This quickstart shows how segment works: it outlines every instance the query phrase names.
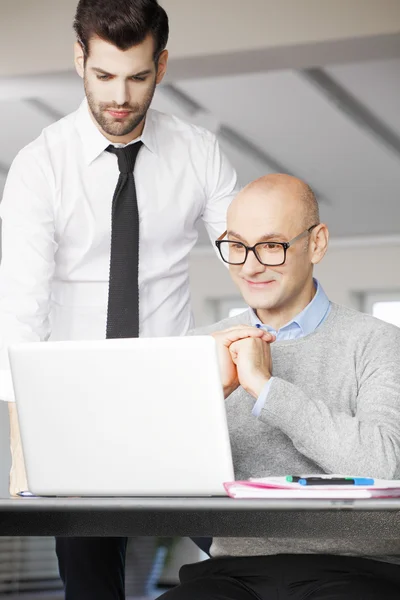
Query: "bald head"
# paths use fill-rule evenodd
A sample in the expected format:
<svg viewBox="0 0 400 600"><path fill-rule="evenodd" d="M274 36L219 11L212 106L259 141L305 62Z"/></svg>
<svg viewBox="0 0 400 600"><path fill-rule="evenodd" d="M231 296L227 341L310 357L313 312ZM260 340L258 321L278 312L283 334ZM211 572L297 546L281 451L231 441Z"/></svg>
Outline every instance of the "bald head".
<svg viewBox="0 0 400 600"><path fill-rule="evenodd" d="M328 243L329 233L326 225L319 223L318 205L314 194L308 185L299 179L285 174L275 174L263 177L246 186L236 197L230 205L227 216L227 230L218 242L222 258L228 263L231 276L241 292L247 304L253 308L264 323L275 324L279 327L287 323L310 302L315 292L313 277L313 267L323 259Z"/></svg>
<svg viewBox="0 0 400 600"><path fill-rule="evenodd" d="M269 200L286 204L292 215L293 219L307 228L320 222L318 202L310 186L303 181L295 177L285 174L271 174L262 177L250 183L239 193L231 204L230 211L235 211L241 204L250 202L256 199L259 201L265 199L266 204Z"/></svg>

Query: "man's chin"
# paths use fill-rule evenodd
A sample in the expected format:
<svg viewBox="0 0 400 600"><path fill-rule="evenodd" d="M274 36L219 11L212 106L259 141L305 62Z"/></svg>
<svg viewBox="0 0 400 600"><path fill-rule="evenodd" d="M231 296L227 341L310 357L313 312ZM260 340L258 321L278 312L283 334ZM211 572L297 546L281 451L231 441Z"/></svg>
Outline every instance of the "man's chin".
<svg viewBox="0 0 400 600"><path fill-rule="evenodd" d="M118 137L122 137L128 135L137 127L137 123L127 124L121 124L113 122L114 123L105 123L102 128L106 134L111 136Z"/></svg>
<svg viewBox="0 0 400 600"><path fill-rule="evenodd" d="M252 308L256 310L260 309L267 310L271 310L275 306L277 302L277 298L272 298L270 293L267 297L264 291L264 294L254 292L252 293L247 293L242 295L246 303Z"/></svg>
<svg viewBox="0 0 400 600"><path fill-rule="evenodd" d="M124 119L119 120L118 118L107 115L103 110L101 113L96 113L94 116L97 122L105 134L114 137L122 137L128 135L134 131L143 120L145 115L140 115L135 113L134 117L128 121Z"/></svg>

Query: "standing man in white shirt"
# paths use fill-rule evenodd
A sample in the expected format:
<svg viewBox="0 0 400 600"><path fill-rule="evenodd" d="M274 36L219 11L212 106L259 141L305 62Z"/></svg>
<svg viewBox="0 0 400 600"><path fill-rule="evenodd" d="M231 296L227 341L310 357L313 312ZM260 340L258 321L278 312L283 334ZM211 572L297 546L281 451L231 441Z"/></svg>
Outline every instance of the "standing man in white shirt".
<svg viewBox="0 0 400 600"><path fill-rule="evenodd" d="M10 169L1 206L2 230L2 261L0 271L0 398L10 402L11 438L13 461L11 488L14 493L25 486L25 479L15 466L23 462L7 355L8 344L16 342L120 337L184 335L192 325L188 269L189 253L197 240L196 221L201 217L213 241L224 231L226 210L237 191L237 175L221 152L215 136L205 130L149 108L156 87L163 79L167 65L168 16L156 0L79 0L74 24L77 40L75 47L75 66L84 83L86 98L78 110L45 129L40 136L17 155ZM124 598L124 558L126 538L57 539L57 551L68 600L120 600Z"/></svg>

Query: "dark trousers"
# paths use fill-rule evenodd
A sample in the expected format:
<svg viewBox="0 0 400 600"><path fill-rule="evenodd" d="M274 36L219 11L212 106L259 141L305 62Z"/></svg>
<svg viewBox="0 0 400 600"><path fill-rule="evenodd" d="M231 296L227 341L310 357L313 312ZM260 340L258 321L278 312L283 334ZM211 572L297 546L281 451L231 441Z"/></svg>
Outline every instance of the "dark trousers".
<svg viewBox="0 0 400 600"><path fill-rule="evenodd" d="M60 575L64 584L66 600L125 600L125 557L127 541L126 537L74 538L70 537L62 538L58 537L56 541L56 551L58 559Z"/></svg>
<svg viewBox="0 0 400 600"><path fill-rule="evenodd" d="M325 555L282 555L266 557L230 557L210 560L182 567L180 571L180 585L159 598L163 600L400 600L400 567L368 559Z"/></svg>
<svg viewBox="0 0 400 600"><path fill-rule="evenodd" d="M56 551L59 563L60 576L64 584L66 600L124 600L125 557L127 542L127 537L74 538L70 537L63 538L59 537L56 541ZM207 553L210 546L211 540L207 538L193 538L194 542Z"/></svg>

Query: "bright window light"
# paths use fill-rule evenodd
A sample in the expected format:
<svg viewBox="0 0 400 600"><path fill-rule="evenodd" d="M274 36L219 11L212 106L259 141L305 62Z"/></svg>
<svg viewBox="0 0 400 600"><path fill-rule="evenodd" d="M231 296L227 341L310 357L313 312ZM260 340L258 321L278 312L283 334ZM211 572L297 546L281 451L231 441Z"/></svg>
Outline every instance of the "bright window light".
<svg viewBox="0 0 400 600"><path fill-rule="evenodd" d="M372 308L372 315L382 320L400 327L400 301L384 301L382 302L377 302L373 303Z"/></svg>
<svg viewBox="0 0 400 600"><path fill-rule="evenodd" d="M230 318L238 315L246 311L247 309L247 307L238 307L236 308L231 308L229 311L228 315Z"/></svg>

